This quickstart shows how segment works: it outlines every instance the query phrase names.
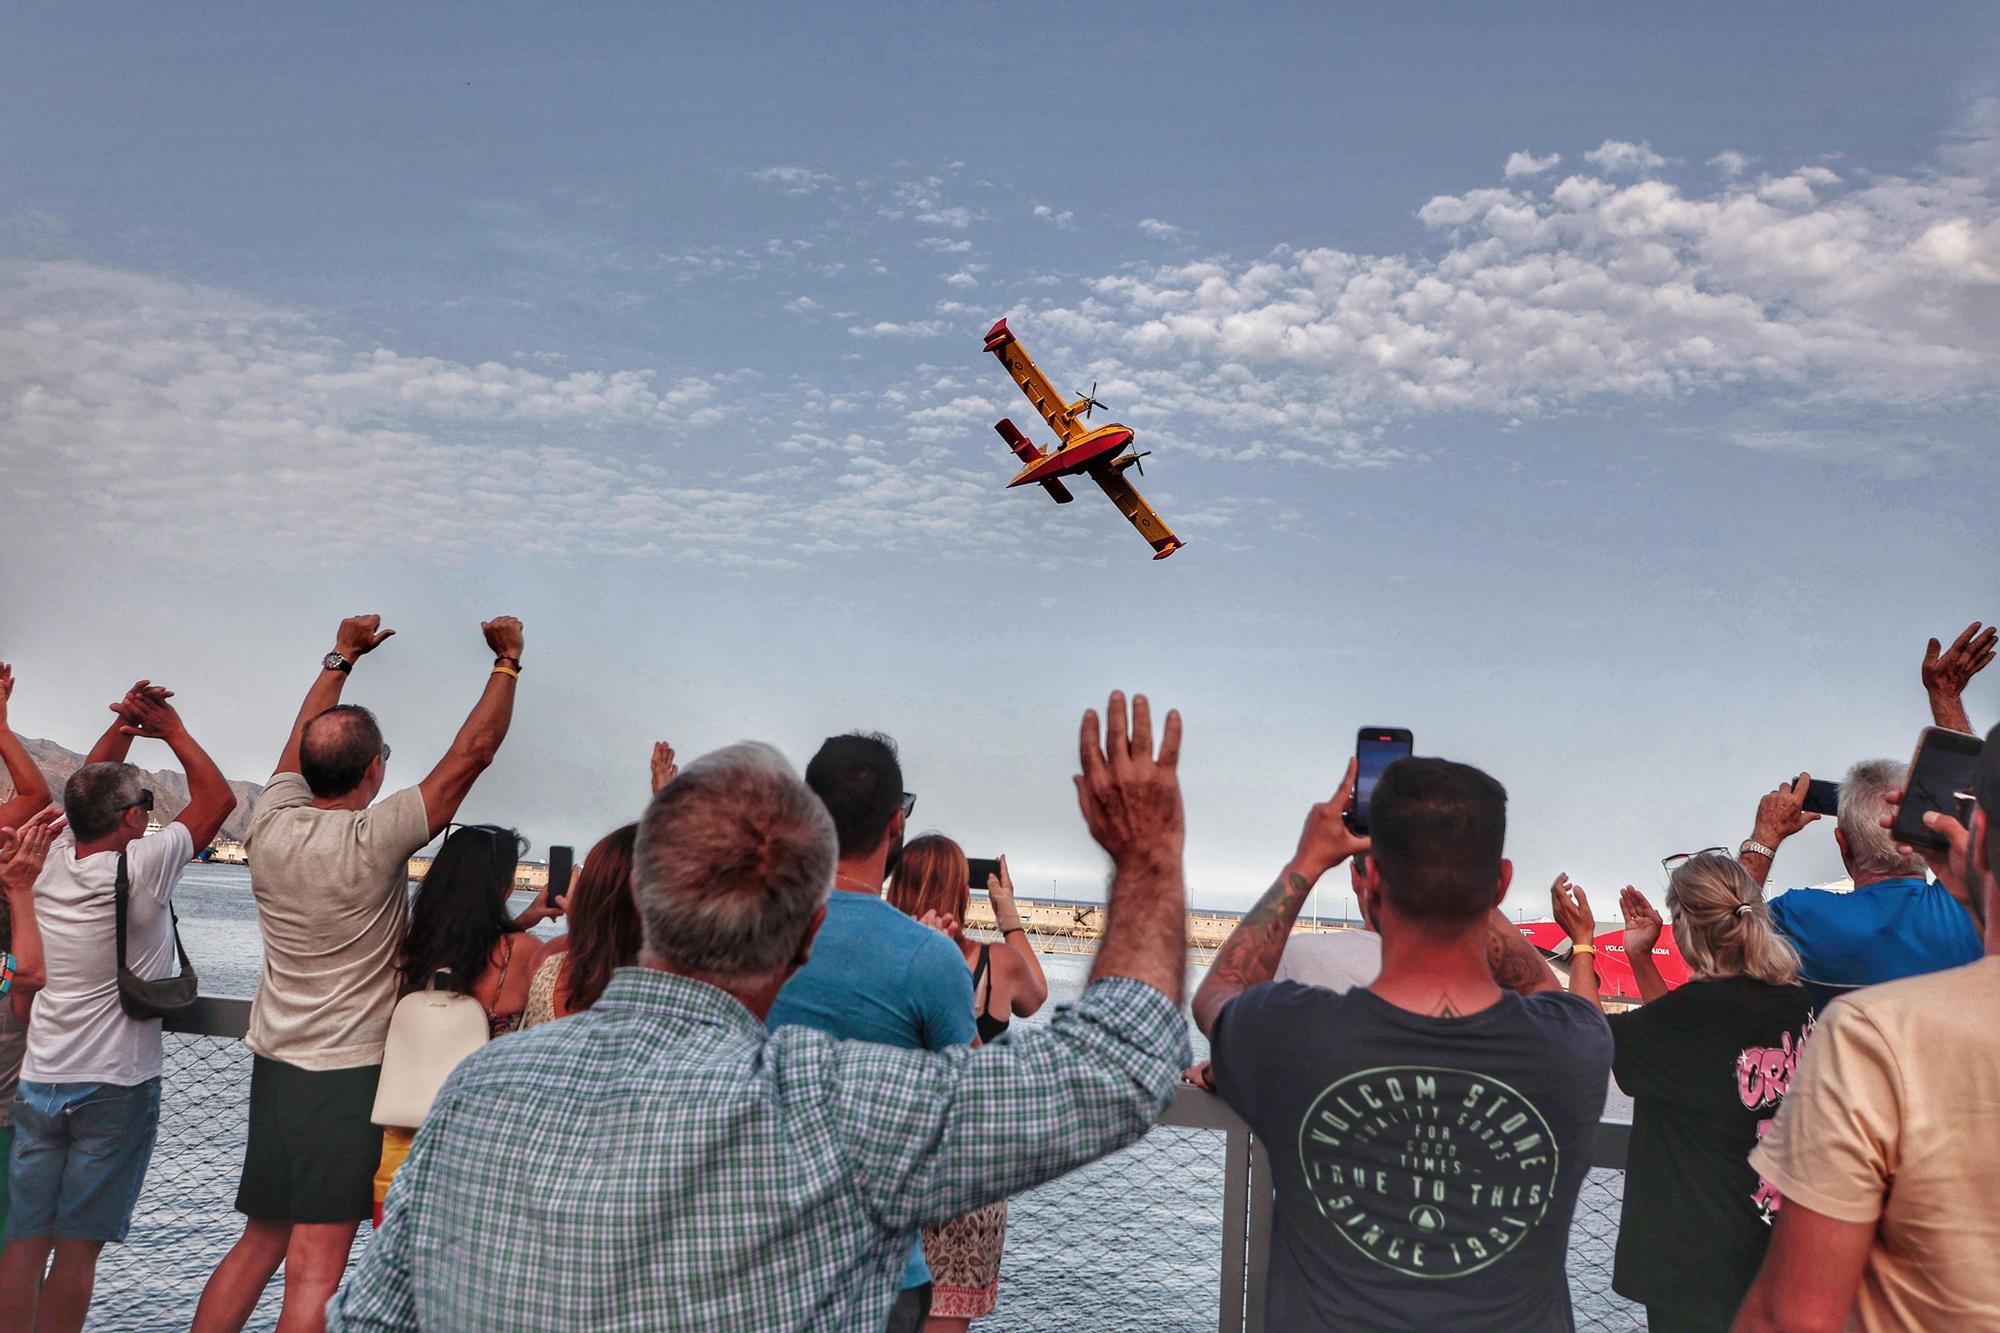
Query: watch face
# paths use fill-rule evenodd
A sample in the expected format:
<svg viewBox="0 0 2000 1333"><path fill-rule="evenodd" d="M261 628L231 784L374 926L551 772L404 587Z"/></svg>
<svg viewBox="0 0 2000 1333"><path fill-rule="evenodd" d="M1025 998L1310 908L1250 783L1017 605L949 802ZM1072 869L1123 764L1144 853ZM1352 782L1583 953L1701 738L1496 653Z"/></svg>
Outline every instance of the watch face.
<svg viewBox="0 0 2000 1333"><path fill-rule="evenodd" d="M323 666L327 669L344 671L350 668L350 663L341 655L337 652L330 652L323 659Z"/></svg>

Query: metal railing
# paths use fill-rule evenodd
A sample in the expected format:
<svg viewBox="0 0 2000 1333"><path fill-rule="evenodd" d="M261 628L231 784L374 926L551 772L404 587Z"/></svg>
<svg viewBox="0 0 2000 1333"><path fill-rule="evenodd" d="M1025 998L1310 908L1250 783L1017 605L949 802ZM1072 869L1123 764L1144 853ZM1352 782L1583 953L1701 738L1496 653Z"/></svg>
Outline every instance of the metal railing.
<svg viewBox="0 0 2000 1333"><path fill-rule="evenodd" d="M982 1333L1140 1329L1261 1333L1272 1231L1273 1179L1266 1150L1219 1097L1183 1086L1157 1126L1135 1145L1011 1201L999 1308L977 1324ZM248 1025L248 1000L203 998L191 1011L169 1021L159 1141L127 1244L106 1251L90 1326L105 1329L186 1328L209 1273L241 1231L233 1203L246 1133L250 1053L240 1040ZM1579 1329L1636 1330L1644 1327L1643 1311L1611 1293L1610 1282L1630 1126L1601 1123L1571 1232L1569 1272ZM283 1277L272 1283L249 1328L275 1326ZM364 1227L349 1263L367 1243Z"/></svg>

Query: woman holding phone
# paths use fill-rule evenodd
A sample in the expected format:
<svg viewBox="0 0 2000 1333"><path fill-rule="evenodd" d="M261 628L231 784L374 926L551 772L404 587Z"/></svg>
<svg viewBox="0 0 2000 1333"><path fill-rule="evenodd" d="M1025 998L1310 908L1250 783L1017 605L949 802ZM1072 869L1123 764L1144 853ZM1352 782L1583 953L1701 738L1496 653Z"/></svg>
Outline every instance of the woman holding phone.
<svg viewBox="0 0 2000 1333"><path fill-rule="evenodd" d="M958 945L973 976L974 1013L979 1045L1000 1039L1015 1018L1034 1014L1048 998L1047 981L1021 922L1005 857L1000 858L998 874L988 875L986 889L1002 938L998 944L967 939L963 929L970 902L969 861L957 842L938 834L927 834L906 844L886 896L892 906L945 932ZM1003 1200L952 1221L923 1229L924 1256L933 1276L933 1299L926 1333L964 1333L971 1320L994 1310L1005 1231L1006 1204Z"/></svg>
<svg viewBox="0 0 2000 1333"><path fill-rule="evenodd" d="M1747 1156L1776 1114L1814 1021L1813 1000L1798 980L1798 955L1774 927L1760 885L1727 853L1703 853L1672 868L1666 900L1676 942L1692 976L1670 992L1652 956L1663 922L1643 894L1628 885L1621 896L1626 957L1641 991L1642 1007L1608 1016L1616 1044L1613 1075L1635 1106L1612 1288L1646 1306L1650 1329L1726 1330L1762 1262L1779 1198L1748 1164ZM1582 888L1560 875L1551 889L1555 916L1571 938L1570 991L1601 1005L1595 965L1594 916Z"/></svg>

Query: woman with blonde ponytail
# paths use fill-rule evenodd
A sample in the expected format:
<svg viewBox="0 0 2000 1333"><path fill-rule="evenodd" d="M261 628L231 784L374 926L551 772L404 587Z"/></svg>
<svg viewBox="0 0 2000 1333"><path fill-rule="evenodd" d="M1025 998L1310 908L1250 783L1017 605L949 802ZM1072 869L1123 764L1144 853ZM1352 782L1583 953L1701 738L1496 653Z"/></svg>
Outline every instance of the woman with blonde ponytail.
<svg viewBox="0 0 2000 1333"><path fill-rule="evenodd" d="M1779 1198L1748 1164L1748 1155L1776 1113L1813 1024L1813 1000L1799 981L1799 961L1791 945L1776 932L1759 883L1726 853L1692 856L1672 870L1665 902L1691 980L1670 992L1652 956L1664 923L1645 896L1629 885L1621 894L1625 951L1642 995L1642 1007L1608 1016L1616 1044L1613 1075L1635 1104L1613 1290L1646 1306L1650 1330L1727 1330L1762 1261ZM1552 889L1555 916L1572 937L1570 990L1600 1004L1592 945L1596 922L1582 889L1563 876Z"/></svg>

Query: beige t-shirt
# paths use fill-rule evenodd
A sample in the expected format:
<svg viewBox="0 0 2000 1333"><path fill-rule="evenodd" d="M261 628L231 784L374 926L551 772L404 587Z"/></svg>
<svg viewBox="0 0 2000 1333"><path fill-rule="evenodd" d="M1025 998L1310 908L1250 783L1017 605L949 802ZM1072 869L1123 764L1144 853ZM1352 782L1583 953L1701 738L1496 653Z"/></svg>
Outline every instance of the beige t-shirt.
<svg viewBox="0 0 2000 1333"><path fill-rule="evenodd" d="M1989 956L1973 964L1864 989L1836 1000L1816 1027L1771 1130L1751 1155L1750 1163L1788 1199L1836 1220L1877 1226L1849 1326L1869 1330L2000 1328L2000 1152L2000 1045L1993 1033L2000 1010L2000 957Z"/></svg>
<svg viewBox="0 0 2000 1333"><path fill-rule="evenodd" d="M408 918L408 859L429 841L428 818L419 788L407 788L360 812L312 808L310 790L300 774L280 772L262 792L246 843L263 944L262 970L245 1041L258 1055L311 1071L379 1064L398 987L394 959L403 943Z"/></svg>

